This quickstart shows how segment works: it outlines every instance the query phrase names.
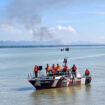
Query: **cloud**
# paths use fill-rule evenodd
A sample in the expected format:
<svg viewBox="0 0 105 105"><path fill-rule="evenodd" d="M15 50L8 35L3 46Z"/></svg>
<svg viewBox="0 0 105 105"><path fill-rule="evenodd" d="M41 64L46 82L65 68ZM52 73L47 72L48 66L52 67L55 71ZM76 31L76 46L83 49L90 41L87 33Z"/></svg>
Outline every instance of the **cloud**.
<svg viewBox="0 0 105 105"><path fill-rule="evenodd" d="M12 31L17 30L10 24L17 24L18 22L18 25L23 26L24 26L25 29L32 34L34 39L37 40L45 41L46 40L57 39L57 37L56 33L49 28L43 25L42 27L43 16L42 18L44 12L45 13L46 11L50 11L50 9L59 10L57 9L61 10L61 8L65 8L66 6L72 4L70 3L75 2L79 0L11 0L11 1L7 6L6 4L5 13L1 11L1 15L0 17L5 18L3 23L3 19L1 19L0 23L3 24L5 24L5 21L7 25L2 26L3 29L11 30ZM66 27L64 26L58 26L58 30L62 30L72 32L70 33L76 34L76 29L71 26ZM58 21L58 23L67 23L69 22L65 20L62 20ZM2 13L3 13L5 17L2 17ZM81 0L79 1L84 1L82 0ZM93 0L94 2L96 1L94 0ZM90 1L92 0L88 0ZM101 14L103 14L102 12ZM6 28L3 28L4 27ZM22 35L21 36L22 38Z"/></svg>
<svg viewBox="0 0 105 105"><path fill-rule="evenodd" d="M13 41L28 40L33 40L29 37L32 36L26 29L25 31L23 27L20 27L16 25L15 26L8 24L0 24L0 40L6 40L4 41L8 40Z"/></svg>
<svg viewBox="0 0 105 105"><path fill-rule="evenodd" d="M68 27L64 26L60 26L60 25L56 28L59 28L57 29L61 31L62 30L72 32L70 33L76 34L77 33L75 29L71 26L66 26Z"/></svg>
<svg viewBox="0 0 105 105"><path fill-rule="evenodd" d="M28 31L28 33L31 29L31 32L33 35L35 39L43 41L44 41L46 36L46 41L48 37L48 40L53 37L55 38L56 36L50 29L45 26L42 26L42 19L43 21L41 14L42 13L50 9L50 8L54 8L55 10L55 6L57 8L62 8L60 7L67 5L72 2L74 1L72 0L12 0L6 7L5 12L6 10L6 19L5 21L11 24L11 23L15 24L14 23L18 24L17 23L25 27ZM62 6L60 6L61 4ZM39 38L36 38L37 37Z"/></svg>
<svg viewBox="0 0 105 105"><path fill-rule="evenodd" d="M14 33L20 31L13 26L8 24L0 24L0 30L8 31L9 32Z"/></svg>

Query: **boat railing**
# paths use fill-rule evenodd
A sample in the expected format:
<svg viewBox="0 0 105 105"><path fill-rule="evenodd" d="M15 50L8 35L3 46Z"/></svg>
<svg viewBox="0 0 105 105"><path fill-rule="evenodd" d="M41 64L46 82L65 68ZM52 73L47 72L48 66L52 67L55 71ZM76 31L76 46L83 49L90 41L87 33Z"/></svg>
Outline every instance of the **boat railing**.
<svg viewBox="0 0 105 105"><path fill-rule="evenodd" d="M51 72L41 72L43 71L40 72L39 70L38 75L38 79L44 79L48 77L59 76L64 76L71 77L71 72L70 71L66 72L61 71L56 73L55 74L50 71ZM29 73L28 76L28 80L33 79L35 79L35 72L31 73Z"/></svg>
<svg viewBox="0 0 105 105"><path fill-rule="evenodd" d="M28 77L27 78L28 80L37 78L35 76L35 72L31 72L33 73L28 73ZM38 78L43 78L41 77L45 78L46 77L46 73L44 72L40 72L39 70L38 74Z"/></svg>
<svg viewBox="0 0 105 105"><path fill-rule="evenodd" d="M36 76L33 76L33 73L28 73L28 75L27 79L29 80L33 78L34 77Z"/></svg>
<svg viewBox="0 0 105 105"><path fill-rule="evenodd" d="M56 77L60 76L71 77L69 78L81 77L81 74L77 71L75 75L72 71L65 72L61 71L56 73L55 74L50 71L48 72L42 71L44 72L40 71L38 73L38 79L45 79L51 77L55 76L53 77L57 76ZM28 80L32 79L36 79L35 74L35 72L31 73L29 73L28 76Z"/></svg>

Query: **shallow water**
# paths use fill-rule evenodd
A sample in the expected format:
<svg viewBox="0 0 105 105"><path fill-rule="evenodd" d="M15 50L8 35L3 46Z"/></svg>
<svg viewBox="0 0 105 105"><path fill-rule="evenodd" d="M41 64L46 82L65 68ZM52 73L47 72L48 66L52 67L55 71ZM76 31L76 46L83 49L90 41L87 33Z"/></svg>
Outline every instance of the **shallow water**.
<svg viewBox="0 0 105 105"><path fill-rule="evenodd" d="M0 48L0 105L45 105L43 104L50 105L55 105L53 104L60 105L104 105L105 103L105 46L70 46L70 51L68 52L61 52L60 49L62 47L46 47L26 48ZM60 89L60 88L56 89L38 90L36 90L28 83L27 78L28 73L32 72L35 64L39 65L43 65L44 68L46 64L47 63L51 64L49 65L60 63L61 65L64 57L68 57L68 64L70 68L73 64L76 64L78 69L83 75L85 70L87 67L90 71L92 76L92 82L90 86L74 86Z"/></svg>

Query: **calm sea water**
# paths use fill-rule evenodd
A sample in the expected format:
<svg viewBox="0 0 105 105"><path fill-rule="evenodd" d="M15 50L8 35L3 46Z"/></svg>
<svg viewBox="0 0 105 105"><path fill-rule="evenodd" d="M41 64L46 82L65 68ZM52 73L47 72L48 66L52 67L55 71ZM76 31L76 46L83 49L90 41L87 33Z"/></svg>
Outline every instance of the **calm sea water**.
<svg viewBox="0 0 105 105"><path fill-rule="evenodd" d="M70 51L68 52L61 52L60 49L62 47L46 47L26 48L0 48L0 105L105 105L105 46L70 46ZM49 63L50 65L54 63L55 64L60 63L61 65L64 58L64 57L68 57L68 64L70 68L73 64L76 64L78 69L83 75L85 70L87 67L90 71L92 76L92 82L90 86L75 86L64 88L53 89L43 90L36 90L28 83L27 78L28 73L33 72L34 65L42 65L45 67L46 63Z"/></svg>

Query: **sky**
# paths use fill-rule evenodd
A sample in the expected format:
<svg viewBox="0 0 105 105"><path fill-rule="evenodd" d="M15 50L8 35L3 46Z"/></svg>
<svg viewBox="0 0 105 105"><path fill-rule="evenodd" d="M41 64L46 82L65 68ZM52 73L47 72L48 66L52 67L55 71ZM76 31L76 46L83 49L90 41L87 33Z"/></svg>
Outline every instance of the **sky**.
<svg viewBox="0 0 105 105"><path fill-rule="evenodd" d="M73 42L88 42L92 43L105 44L105 0L0 0L0 41L30 41L49 42L49 41L60 44L69 44Z"/></svg>

